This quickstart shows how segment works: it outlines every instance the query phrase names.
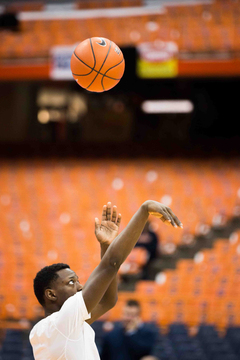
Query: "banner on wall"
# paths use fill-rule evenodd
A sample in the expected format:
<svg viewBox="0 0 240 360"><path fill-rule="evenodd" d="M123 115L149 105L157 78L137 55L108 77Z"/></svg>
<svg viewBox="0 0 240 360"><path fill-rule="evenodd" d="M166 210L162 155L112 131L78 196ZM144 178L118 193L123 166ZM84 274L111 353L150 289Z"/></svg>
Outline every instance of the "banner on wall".
<svg viewBox="0 0 240 360"><path fill-rule="evenodd" d="M178 74L178 45L174 42L166 42L158 40L152 42L144 43L140 44L137 48L138 53L137 66L137 75L141 78L167 78L176 77Z"/></svg>
<svg viewBox="0 0 240 360"><path fill-rule="evenodd" d="M70 67L70 63L72 54L77 45L76 43L75 45L67 46L56 46L51 49L50 54L50 78L56 80L73 80L73 79Z"/></svg>

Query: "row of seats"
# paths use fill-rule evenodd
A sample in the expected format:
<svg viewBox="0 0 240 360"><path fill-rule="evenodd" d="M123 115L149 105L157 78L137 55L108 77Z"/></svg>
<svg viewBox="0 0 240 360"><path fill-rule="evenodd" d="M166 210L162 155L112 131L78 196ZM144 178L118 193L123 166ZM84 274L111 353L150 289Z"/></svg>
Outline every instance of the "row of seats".
<svg viewBox="0 0 240 360"><path fill-rule="evenodd" d="M0 349L0 359L3 360L34 360L34 358L32 348L28 338L29 332L30 331L25 331L9 329L5 331L5 334L1 334Z"/></svg>
<svg viewBox="0 0 240 360"><path fill-rule="evenodd" d="M80 0L71 3L74 9L89 9L104 8L127 7L142 6L142 0ZM46 8L46 3L42 1L26 2L14 2L14 1L4 6L7 12L14 12L16 13L24 11L24 12L35 11L42 11Z"/></svg>
<svg viewBox="0 0 240 360"><path fill-rule="evenodd" d="M144 42L155 41L174 41L178 45L180 53L219 52L238 52L240 48L240 39L238 35L239 17L239 7L238 3L229 0L197 5L173 6L166 7L162 14L149 14L138 16L116 17L112 17L108 18L104 17L90 19L52 20L46 20L22 21L20 25L22 30L19 33L1 32L0 54L0 58L32 58L37 57L44 58L48 58L50 49L54 46L59 45L73 45L87 38L95 36L99 34L104 37L112 39L120 46L134 46Z"/></svg>
<svg viewBox="0 0 240 360"><path fill-rule="evenodd" d="M136 286L136 291L133 293L119 293L119 303L106 316L107 319L116 321L120 319L123 306L126 300L132 297L138 300L142 305L144 320L148 321L153 320L160 324L168 324L175 321L181 321L193 326L197 325L202 322L212 323L216 324L219 328L223 328L229 325L240 325L240 264L239 260L240 256L240 232L236 232L231 235L230 239L219 239L212 250L207 249L196 254L194 260L180 260L176 270L168 270L158 274L155 281L139 281Z"/></svg>
<svg viewBox="0 0 240 360"><path fill-rule="evenodd" d="M143 5L143 1L141 0L105 0L101 1L97 0L90 0L92 1L86 0L81 0L76 2L76 7L79 9L88 9L105 8L109 8L128 7L132 7L141 6Z"/></svg>
<svg viewBox="0 0 240 360"><path fill-rule="evenodd" d="M146 325L157 335L157 342L154 347L154 353L160 360L238 360L240 356L240 344L239 340L240 334L240 327L229 327L224 334L220 335L215 327L210 325L201 324L195 332L191 334L191 329L182 323L174 323L170 324L169 328L164 332L153 323L151 322ZM0 353L0 357L4 360L33 360L33 353L28 338L28 332L12 330L7 330L5 335ZM107 333L107 324L101 321L97 321L91 325L95 332L95 339L100 355L104 338ZM114 326L121 326L118 322L111 325Z"/></svg>
<svg viewBox="0 0 240 360"><path fill-rule="evenodd" d="M102 207L110 199L116 205L122 214L122 230L143 201L147 199L154 199L170 206L184 224L184 230L168 227L156 218L151 218L152 226L161 240L160 245L161 249L168 245L176 246L180 244L185 233L194 234L200 222L210 226L214 215L223 210L227 219L231 218L233 209L239 198L239 167L236 161L225 163L219 160L212 161L156 160L132 160L104 161L84 160L40 161L36 160L31 162L26 161L8 162L2 161L0 165L0 215L1 220L0 239L0 318L34 318L39 308L32 290L32 282L37 271L45 265L57 262L66 262L77 272L83 285L100 260L100 247L94 235L94 218L101 215ZM181 281L174 285L176 273L167 272L160 276L161 290L166 296L169 291L177 293L184 287ZM228 279L232 276L237 282L236 268L236 254L232 253L229 262L230 266L220 267L222 272L227 271ZM137 254L131 253L130 261L143 264L146 259L140 249ZM205 260L199 265L192 262L192 267L203 270L208 257L208 251L202 253ZM234 293L235 287L225 284L228 297ZM191 280L186 271L185 287L191 290ZM204 286L198 289L203 295L207 290ZM184 260L177 271L182 271ZM211 275L215 276L215 269Z"/></svg>

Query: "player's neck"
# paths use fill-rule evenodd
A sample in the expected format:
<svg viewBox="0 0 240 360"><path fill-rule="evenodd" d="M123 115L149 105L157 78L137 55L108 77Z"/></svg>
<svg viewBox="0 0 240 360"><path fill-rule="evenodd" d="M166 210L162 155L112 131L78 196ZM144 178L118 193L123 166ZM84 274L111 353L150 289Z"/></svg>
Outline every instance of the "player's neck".
<svg viewBox="0 0 240 360"><path fill-rule="evenodd" d="M46 317L54 313L55 312L59 311L60 310L58 306L55 304L50 304L46 307L48 308L43 309L45 310L45 317Z"/></svg>

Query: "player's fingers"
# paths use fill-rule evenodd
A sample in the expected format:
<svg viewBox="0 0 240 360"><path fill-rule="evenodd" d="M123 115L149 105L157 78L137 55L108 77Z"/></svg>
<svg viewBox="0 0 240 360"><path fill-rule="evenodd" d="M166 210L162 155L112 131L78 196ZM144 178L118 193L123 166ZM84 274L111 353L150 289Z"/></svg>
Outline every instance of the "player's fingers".
<svg viewBox="0 0 240 360"><path fill-rule="evenodd" d="M119 228L121 221L121 214L118 214L117 223L116 223Z"/></svg>
<svg viewBox="0 0 240 360"><path fill-rule="evenodd" d="M164 222L168 221L170 225L171 221L171 219L169 214L162 208L158 209L156 210L158 211L151 211L148 213L156 217L161 219Z"/></svg>
<svg viewBox="0 0 240 360"><path fill-rule="evenodd" d="M170 224L174 227L176 228L177 226L173 218L169 212L168 212L166 208L164 211L166 215L167 213L169 224Z"/></svg>
<svg viewBox="0 0 240 360"><path fill-rule="evenodd" d="M177 227L177 226L174 219L172 215L172 211L171 213L167 210L171 208L166 207L163 207L160 212L161 213L163 218L167 220L168 220L168 224L166 223L167 225L171 224L173 227Z"/></svg>
<svg viewBox="0 0 240 360"><path fill-rule="evenodd" d="M111 202L108 202L107 205L107 221L110 221L111 219Z"/></svg>
<svg viewBox="0 0 240 360"><path fill-rule="evenodd" d="M174 227L177 228L177 225L173 216L172 217L172 213L174 215L173 213L168 211L169 209L172 210L169 208L165 208L164 211L165 214L167 214L169 223L170 224Z"/></svg>
<svg viewBox="0 0 240 360"><path fill-rule="evenodd" d="M165 219L166 222L167 220L170 224L172 220L170 214L164 209L161 211L162 219Z"/></svg>
<svg viewBox="0 0 240 360"><path fill-rule="evenodd" d="M163 216L162 215L161 220L162 222L168 226L171 226L171 221L167 219Z"/></svg>
<svg viewBox="0 0 240 360"><path fill-rule="evenodd" d="M116 223L114 222L116 222L117 214L117 206L114 205L113 207L112 216L112 222Z"/></svg>
<svg viewBox="0 0 240 360"><path fill-rule="evenodd" d="M107 217L107 206L105 205L103 206L102 217L102 221L106 221Z"/></svg>
<svg viewBox="0 0 240 360"><path fill-rule="evenodd" d="M174 221L177 226L183 228L183 225L176 215L174 214L170 208L167 209L168 212L172 217Z"/></svg>
<svg viewBox="0 0 240 360"><path fill-rule="evenodd" d="M98 218L95 218L95 233L99 230L100 226L100 223Z"/></svg>

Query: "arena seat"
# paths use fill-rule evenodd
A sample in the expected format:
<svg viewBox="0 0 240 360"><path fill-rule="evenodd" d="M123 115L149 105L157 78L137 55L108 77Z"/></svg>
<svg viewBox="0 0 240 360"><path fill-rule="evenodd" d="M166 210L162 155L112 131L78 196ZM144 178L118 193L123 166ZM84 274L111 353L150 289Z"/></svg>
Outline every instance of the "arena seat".
<svg viewBox="0 0 240 360"><path fill-rule="evenodd" d="M7 12L10 12L17 13L21 11L26 11L24 12L33 11L39 11L43 10L44 4L42 1L26 2L22 1L24 2L13 2L9 4L7 4L6 9Z"/></svg>
<svg viewBox="0 0 240 360"><path fill-rule="evenodd" d="M143 248L134 248L125 261L121 266L119 270L119 274L122 275L129 274L127 275L132 275L140 273L144 265L146 265L148 259L148 255L147 251Z"/></svg>

